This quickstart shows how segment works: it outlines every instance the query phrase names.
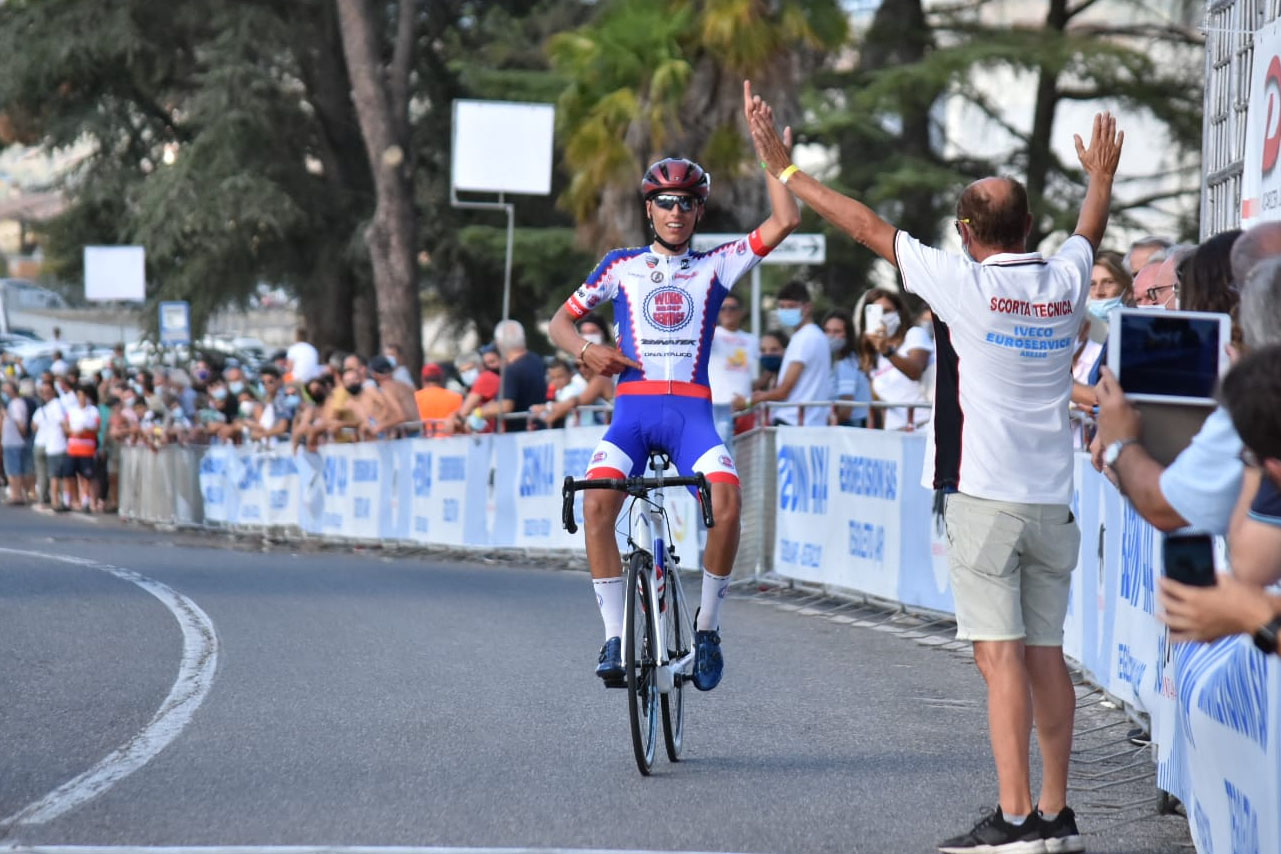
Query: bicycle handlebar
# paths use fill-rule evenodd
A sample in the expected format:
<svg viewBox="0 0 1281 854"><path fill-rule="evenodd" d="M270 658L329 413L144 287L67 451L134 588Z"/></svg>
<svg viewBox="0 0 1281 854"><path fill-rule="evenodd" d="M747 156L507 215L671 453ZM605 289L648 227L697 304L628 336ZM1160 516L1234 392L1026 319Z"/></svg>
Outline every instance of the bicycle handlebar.
<svg viewBox="0 0 1281 854"><path fill-rule="evenodd" d="M700 473L691 477L637 477L576 480L571 476L566 476L563 486L562 524L571 535L579 529L574 519L573 506L574 493L581 490L596 489L606 489L620 491L636 497L643 497L651 490L670 486L683 487L693 486L698 489L699 502L705 526L710 529L715 525L713 514L710 488L704 475Z"/></svg>

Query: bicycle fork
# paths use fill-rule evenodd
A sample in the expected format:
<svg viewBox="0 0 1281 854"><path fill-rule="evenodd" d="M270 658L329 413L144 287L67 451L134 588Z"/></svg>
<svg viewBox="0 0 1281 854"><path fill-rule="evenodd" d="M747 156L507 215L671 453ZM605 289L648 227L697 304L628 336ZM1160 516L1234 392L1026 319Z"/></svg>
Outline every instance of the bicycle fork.
<svg viewBox="0 0 1281 854"><path fill-rule="evenodd" d="M666 645L666 621L677 617L665 607L678 594L670 588L681 583L668 564L667 546L662 538L654 536L654 530L661 530L663 519L660 507L634 506L631 512L630 543L634 551L645 551L652 557L644 585L646 603L651 619L646 621L651 634L649 641L656 671L656 686L660 694L667 694L675 687L677 677L687 677L692 671L694 655L692 651L674 661L669 661ZM625 635L623 639L623 659L628 661L628 646L634 639ZM634 607L634 601L628 600L627 607Z"/></svg>

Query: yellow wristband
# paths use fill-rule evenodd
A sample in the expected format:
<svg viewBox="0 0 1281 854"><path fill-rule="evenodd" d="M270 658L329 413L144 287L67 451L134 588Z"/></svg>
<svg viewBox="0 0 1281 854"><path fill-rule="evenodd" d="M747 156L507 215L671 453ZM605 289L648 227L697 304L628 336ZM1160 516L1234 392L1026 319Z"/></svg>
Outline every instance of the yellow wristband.
<svg viewBox="0 0 1281 854"><path fill-rule="evenodd" d="M798 166L792 164L787 167L779 174L778 179L782 184L786 185L788 181L796 172L800 171Z"/></svg>
<svg viewBox="0 0 1281 854"><path fill-rule="evenodd" d="M586 340L578 355L578 359L581 360L585 354L585 353L594 342Z"/></svg>

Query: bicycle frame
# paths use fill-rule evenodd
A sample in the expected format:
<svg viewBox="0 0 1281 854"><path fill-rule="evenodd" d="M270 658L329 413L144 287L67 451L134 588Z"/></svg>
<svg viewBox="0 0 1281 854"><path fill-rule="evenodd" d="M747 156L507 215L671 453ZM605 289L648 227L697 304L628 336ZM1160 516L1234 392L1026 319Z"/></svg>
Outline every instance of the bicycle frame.
<svg viewBox="0 0 1281 854"><path fill-rule="evenodd" d="M667 531L662 490L666 487L696 487L698 491L704 525L710 529L714 526L710 488L703 474L690 477L663 477L667 465L665 457L651 455L651 468L658 476L653 478L635 477L576 481L572 476L565 477L562 493L562 524L571 535L579 530L573 514L574 492L586 489L610 489L625 492L634 499L628 510L629 521L628 544L632 550L629 555L642 551L652 556L645 586L649 599L647 606L657 618L651 621L655 635L649 639L657 657L657 683L661 693L666 694L673 689L677 676L689 676L693 667L693 652L676 661L668 661L664 643L666 613L659 583L676 585L685 603L679 574L671 571L668 560L673 556L666 540ZM623 661L627 660L631 638L623 635ZM624 608L634 607L630 597Z"/></svg>
<svg viewBox="0 0 1281 854"><path fill-rule="evenodd" d="M632 553L643 552L652 556L645 586L648 596L648 611L656 617L649 623L653 633L650 639L651 649L655 651L656 683L660 694L667 694L673 689L677 675L688 676L692 673L694 654L692 650L680 659L673 661L668 659L668 652L664 642L666 620L672 618L665 607L664 584L681 586L679 574L668 564L669 552L666 539L654 532L668 533L663 507L663 492L660 486L644 500L634 499L629 510L629 531L628 542L633 550L624 559L625 564ZM624 633L623 638L623 660L627 662L631 637ZM634 601L629 598L624 605L629 609L634 607Z"/></svg>

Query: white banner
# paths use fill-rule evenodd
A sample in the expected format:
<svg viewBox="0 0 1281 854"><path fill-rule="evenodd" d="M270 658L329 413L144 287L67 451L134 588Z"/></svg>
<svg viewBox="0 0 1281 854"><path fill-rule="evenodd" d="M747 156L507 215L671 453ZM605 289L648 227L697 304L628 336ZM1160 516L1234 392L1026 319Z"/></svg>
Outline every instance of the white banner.
<svg viewBox="0 0 1281 854"><path fill-rule="evenodd" d="M1281 156L1281 21L1275 21L1256 31L1253 38L1253 66L1251 70L1250 97L1247 115L1241 195L1241 228L1248 228L1259 222L1281 219L1281 171L1278 167Z"/></svg>
<svg viewBox="0 0 1281 854"><path fill-rule="evenodd" d="M789 427L776 430L777 485L775 561L779 572L791 578L859 590L889 599L898 598L902 527L903 443L896 434L877 431L837 430L813 427Z"/></svg>
<svg viewBox="0 0 1281 854"><path fill-rule="evenodd" d="M409 439L411 456L410 481L412 485L412 508L410 524L410 538L417 542L459 546L465 544L465 529L464 510L466 506L469 471L469 440L465 438ZM485 478L487 471L475 475Z"/></svg>

